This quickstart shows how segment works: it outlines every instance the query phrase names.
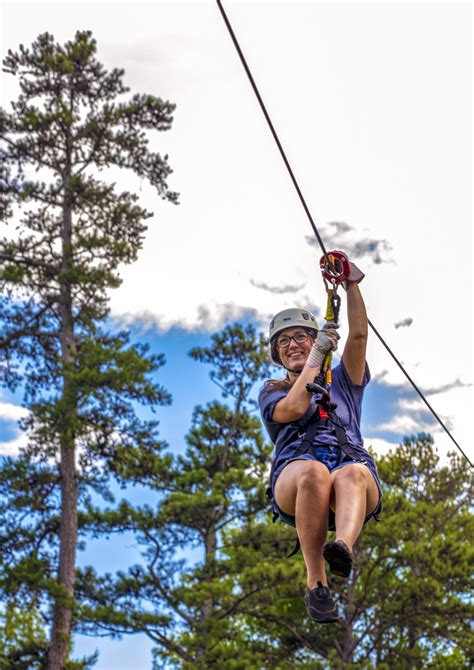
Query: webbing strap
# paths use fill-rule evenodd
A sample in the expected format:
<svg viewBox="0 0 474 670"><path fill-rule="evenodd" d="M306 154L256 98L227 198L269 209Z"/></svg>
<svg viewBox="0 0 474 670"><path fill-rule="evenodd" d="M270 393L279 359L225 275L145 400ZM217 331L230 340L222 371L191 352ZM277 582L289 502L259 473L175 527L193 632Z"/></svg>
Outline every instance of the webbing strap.
<svg viewBox="0 0 474 670"><path fill-rule="evenodd" d="M314 439L318 431L318 426L320 415L318 410L315 416L318 417L310 422L304 434L303 442L297 450L298 456L308 452L311 448L313 444Z"/></svg>
<svg viewBox="0 0 474 670"><path fill-rule="evenodd" d="M366 461L352 446L348 441L346 431L343 425L340 423L339 418L333 411L329 410L328 412L329 418L334 427L338 444L344 455L355 461L364 463Z"/></svg>
<svg viewBox="0 0 474 670"><path fill-rule="evenodd" d="M288 554L286 558L290 558L295 555L297 554L300 549L300 542L298 537L297 537L295 546L291 552L292 553Z"/></svg>
<svg viewBox="0 0 474 670"><path fill-rule="evenodd" d="M306 453L311 449L315 437L318 431L318 425L320 418L329 418L334 427L339 448L345 456L357 462L365 462L365 459L361 457L359 453L352 447L348 440L346 430L333 410L324 407L320 404L316 416L317 418L312 420L305 433L303 441L300 447L297 451L299 455Z"/></svg>

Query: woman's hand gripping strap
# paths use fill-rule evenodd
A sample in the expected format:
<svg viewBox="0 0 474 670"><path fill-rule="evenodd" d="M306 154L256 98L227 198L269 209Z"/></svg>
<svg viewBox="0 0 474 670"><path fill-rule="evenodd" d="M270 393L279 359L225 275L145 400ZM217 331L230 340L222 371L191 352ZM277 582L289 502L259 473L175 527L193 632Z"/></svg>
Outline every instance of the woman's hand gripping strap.
<svg viewBox="0 0 474 670"><path fill-rule="evenodd" d="M331 352L337 350L337 343L339 339L339 335L335 329L335 324L325 324L318 334L306 361L308 367L320 370L327 354L331 355Z"/></svg>

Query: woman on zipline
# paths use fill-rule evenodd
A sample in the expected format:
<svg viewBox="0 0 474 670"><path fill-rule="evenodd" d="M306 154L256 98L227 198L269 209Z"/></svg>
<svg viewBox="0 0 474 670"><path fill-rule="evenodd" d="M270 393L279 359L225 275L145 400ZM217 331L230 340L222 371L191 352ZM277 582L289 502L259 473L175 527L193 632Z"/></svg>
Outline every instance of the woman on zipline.
<svg viewBox="0 0 474 670"><path fill-rule="evenodd" d="M381 488L374 460L364 448L360 428L361 403L364 389L371 377L365 359L368 330L368 322L364 302L357 283L365 276L350 262L351 271L345 283L349 331L341 362L332 370L331 401L338 406L327 418L321 418L327 413L319 410L314 393L308 391L306 385L313 382L319 373L327 352L336 350L339 337L333 323L329 322L319 329L315 318L309 311L299 308L286 309L276 315L270 325L270 345L272 361L287 370L285 380L267 380L258 397L264 424L275 446L271 477L273 509L283 521L296 527L307 571L307 591L304 599L309 614L316 622L325 623L338 621L337 610L328 588L325 566L326 560L332 573L347 578L352 569L352 548L364 524L380 511ZM328 528L336 531L336 540L327 542ZM335 422L344 428L334 428Z"/></svg>

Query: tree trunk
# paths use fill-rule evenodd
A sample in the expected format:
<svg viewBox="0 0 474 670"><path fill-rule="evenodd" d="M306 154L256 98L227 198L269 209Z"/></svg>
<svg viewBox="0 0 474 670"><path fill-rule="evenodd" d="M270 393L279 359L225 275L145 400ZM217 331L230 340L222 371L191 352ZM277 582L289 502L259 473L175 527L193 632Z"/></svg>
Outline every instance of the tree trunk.
<svg viewBox="0 0 474 670"><path fill-rule="evenodd" d="M205 538L205 565L212 570L216 560L217 538L214 523ZM212 597L210 597L203 603L201 621L204 623L212 617L214 609L214 603Z"/></svg>
<svg viewBox="0 0 474 670"><path fill-rule="evenodd" d="M76 349L73 318L71 282L68 274L72 267L72 212L66 194L63 209L62 238L62 267L63 275L60 287L60 315L61 319L60 340L63 369L63 394L61 399L60 446L60 462L59 467L61 490L61 511L59 541L58 583L62 591L55 599L51 636L48 659L48 670L63 670L69 655L71 644L71 628L72 624L77 540L77 489L75 455L75 423L77 411L77 397L72 378ZM65 171L66 191L70 169L68 164Z"/></svg>
<svg viewBox="0 0 474 670"><path fill-rule="evenodd" d="M60 552L59 553L58 582L63 592L56 600L54 608L52 629L48 662L48 670L62 670L68 658L71 642L72 606L72 599L74 595L75 569L77 537L77 489L75 467L75 458L74 439L65 440L61 446L61 461L60 466L61 488Z"/></svg>
<svg viewBox="0 0 474 670"><path fill-rule="evenodd" d="M195 653L194 662L197 668L207 667L208 641L208 625L214 614L214 601L211 595L202 603L199 619L198 628L193 632L197 633L197 643ZM213 575L212 575L216 558L217 538L214 522L206 534L204 539L205 551L205 567L210 571L209 580L212 581Z"/></svg>
<svg viewBox="0 0 474 670"><path fill-rule="evenodd" d="M344 627L344 635L343 648L342 659L344 663L351 664L352 660L354 645L352 622L351 620L346 620Z"/></svg>
<svg viewBox="0 0 474 670"><path fill-rule="evenodd" d="M408 633L408 658L413 661L417 660L417 650L420 636L417 624L410 615L407 623ZM419 597L415 589L411 594L410 599L412 607L412 611L417 611L419 604ZM413 577L418 581L421 576L419 567L416 561L415 561L412 568ZM413 543L415 550L418 549L419 543L419 537L417 533L414 539ZM413 613L410 611L409 615Z"/></svg>
<svg viewBox="0 0 474 670"><path fill-rule="evenodd" d="M347 599L344 610L344 634L342 654L342 659L344 663L351 664L353 659L353 655L355 644L353 632L353 623L355 607L355 587L356 577L354 573L353 573L348 583L347 594ZM353 548L353 556L355 561L357 555L357 543Z"/></svg>

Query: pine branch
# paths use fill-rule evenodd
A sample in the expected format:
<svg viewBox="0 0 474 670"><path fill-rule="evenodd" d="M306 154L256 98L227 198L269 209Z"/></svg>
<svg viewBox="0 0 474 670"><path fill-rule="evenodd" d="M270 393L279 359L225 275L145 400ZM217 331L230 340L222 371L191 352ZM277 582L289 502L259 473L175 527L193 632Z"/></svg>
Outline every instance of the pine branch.
<svg viewBox="0 0 474 670"><path fill-rule="evenodd" d="M12 263L40 269L44 270L46 276L53 277L58 275L61 269L60 265L54 265L40 261L30 257L22 257L11 254L0 253L0 261Z"/></svg>
<svg viewBox="0 0 474 670"><path fill-rule="evenodd" d="M167 593L160 580L155 570L155 566L160 557L160 551L158 542L149 532L145 530L144 533L148 540L155 545L155 555L151 563L148 568L155 584L164 599L173 610L177 614L191 626L195 626L197 622L196 620L185 612L177 605L176 600L171 598L170 594Z"/></svg>
<svg viewBox="0 0 474 670"><path fill-rule="evenodd" d="M226 618L238 610L239 605L258 593L268 590L272 586L267 585L258 587L248 592L235 600L225 611L218 615L217 619L222 620Z"/></svg>

